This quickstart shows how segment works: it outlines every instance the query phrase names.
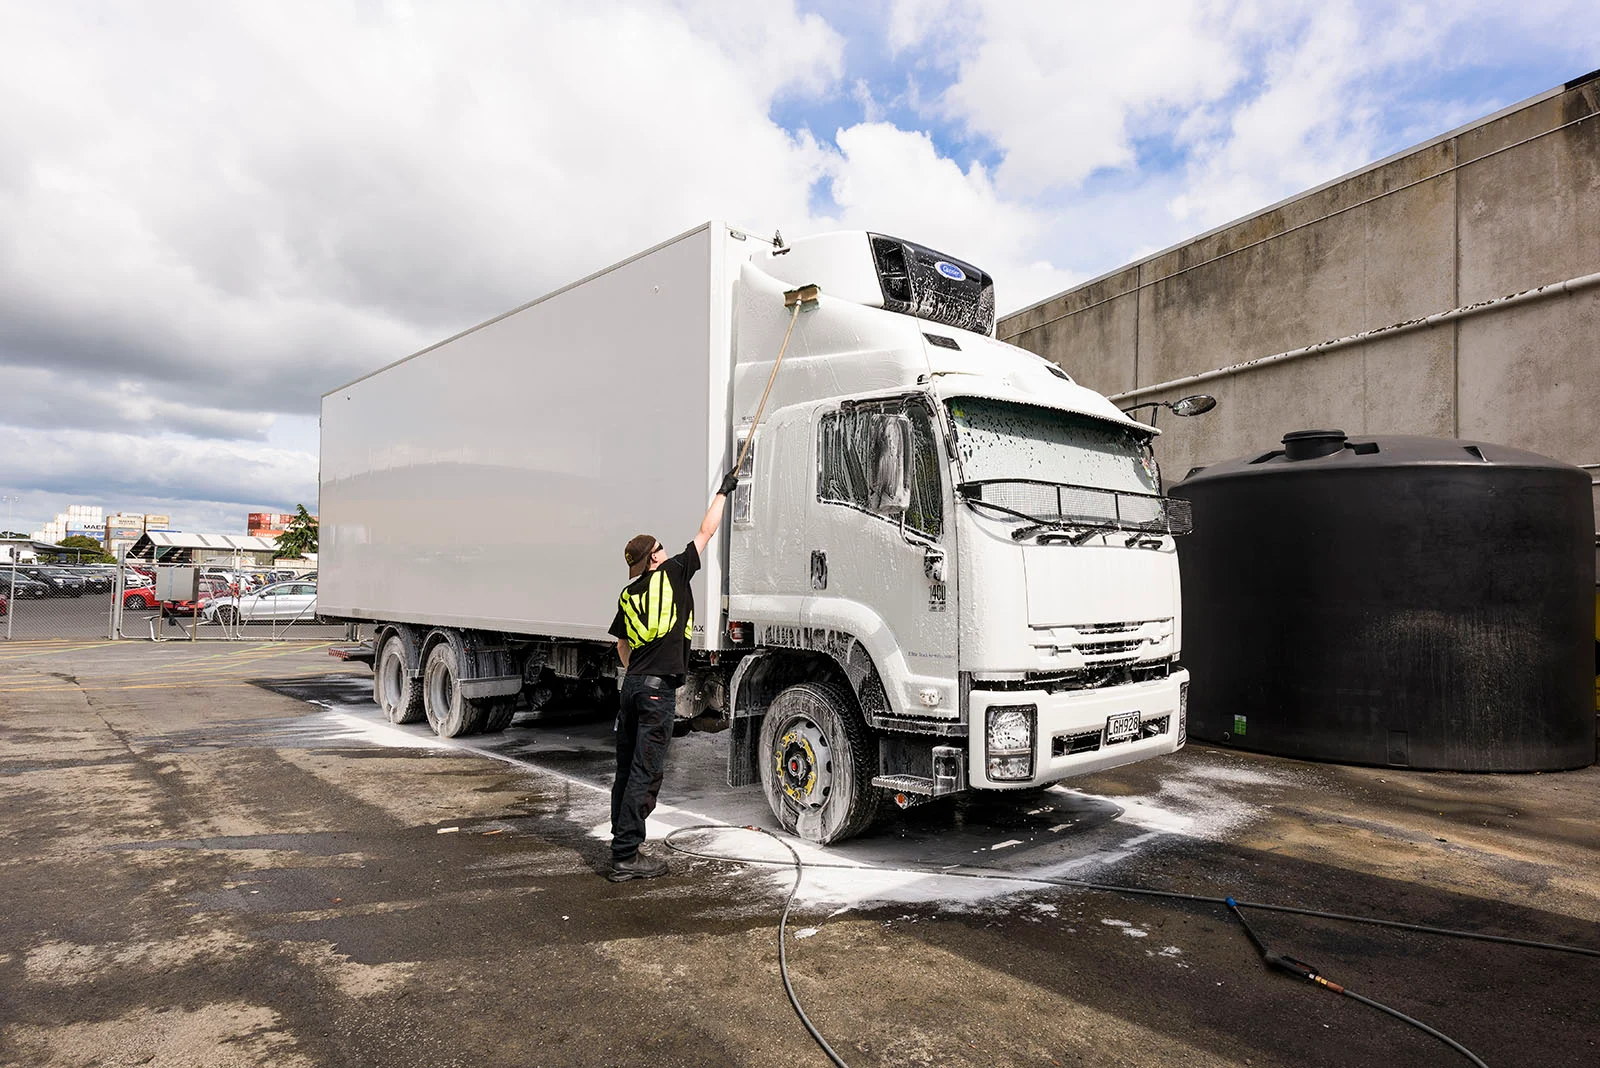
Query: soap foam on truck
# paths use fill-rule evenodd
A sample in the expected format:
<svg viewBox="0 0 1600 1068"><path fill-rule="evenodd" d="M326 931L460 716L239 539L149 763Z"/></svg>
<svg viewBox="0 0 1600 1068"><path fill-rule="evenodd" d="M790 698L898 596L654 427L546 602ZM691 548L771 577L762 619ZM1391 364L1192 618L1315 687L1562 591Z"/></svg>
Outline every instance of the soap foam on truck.
<svg viewBox="0 0 1600 1068"><path fill-rule="evenodd" d="M517 712L573 687L595 703L614 702L619 665L608 626L627 576L620 549L634 533L652 531L673 553L695 528L712 489L742 451L769 380L771 393L742 468L723 534L708 546L695 587L691 672L679 698L678 715L727 723L729 786L759 783L784 827L824 844L861 832L887 798L904 807L969 789L1017 790L1172 752L1184 745L1187 672L1180 666L1181 616L1175 536L1187 532L1187 504L1165 498L1150 445L1154 432L1040 357L995 340L993 281L978 267L911 242L861 231L824 234L782 246L713 221L324 395L322 401L320 615L367 623L374 635L375 698L393 722L426 721L443 736L504 729ZM784 294L814 284L821 294L797 308Z"/></svg>

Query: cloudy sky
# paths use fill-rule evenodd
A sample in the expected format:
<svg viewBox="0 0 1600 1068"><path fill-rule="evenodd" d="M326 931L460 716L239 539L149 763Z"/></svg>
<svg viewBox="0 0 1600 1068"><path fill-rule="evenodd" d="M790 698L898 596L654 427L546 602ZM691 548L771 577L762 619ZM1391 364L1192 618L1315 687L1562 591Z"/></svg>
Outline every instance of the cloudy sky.
<svg viewBox="0 0 1600 1068"><path fill-rule="evenodd" d="M13 527L29 532L72 502L169 513L182 529L243 532L245 512L316 502L316 409L321 392L712 217L791 237L840 226L897 233L984 266L996 277L1001 311L1013 309L1600 67L1600 33L1591 0L1399 2L902 0L877 5L846 0L525 0L513 3L0 0L0 492Z"/></svg>

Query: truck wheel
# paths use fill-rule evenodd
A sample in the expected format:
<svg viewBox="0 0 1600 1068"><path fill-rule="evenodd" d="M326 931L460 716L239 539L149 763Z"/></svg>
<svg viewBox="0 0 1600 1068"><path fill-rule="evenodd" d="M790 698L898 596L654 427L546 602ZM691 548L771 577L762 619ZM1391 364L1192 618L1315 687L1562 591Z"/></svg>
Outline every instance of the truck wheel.
<svg viewBox="0 0 1600 1068"><path fill-rule="evenodd" d="M374 667L374 701L384 712L388 721L394 724L407 724L424 720L423 689L420 680L413 679L406 665L402 639L395 634L384 643Z"/></svg>
<svg viewBox="0 0 1600 1068"><path fill-rule="evenodd" d="M774 814L785 829L805 839L824 845L850 838L868 827L877 814L882 793L871 784L877 768L877 753L849 695L835 685L804 682L784 690L774 700L764 716L760 745L761 781Z"/></svg>
<svg viewBox="0 0 1600 1068"><path fill-rule="evenodd" d="M469 701L462 696L459 686L460 670L455 648L447 641L442 641L432 649L427 657L423 680L424 713L430 726L440 737L456 737L469 734L479 729L482 709L479 702Z"/></svg>

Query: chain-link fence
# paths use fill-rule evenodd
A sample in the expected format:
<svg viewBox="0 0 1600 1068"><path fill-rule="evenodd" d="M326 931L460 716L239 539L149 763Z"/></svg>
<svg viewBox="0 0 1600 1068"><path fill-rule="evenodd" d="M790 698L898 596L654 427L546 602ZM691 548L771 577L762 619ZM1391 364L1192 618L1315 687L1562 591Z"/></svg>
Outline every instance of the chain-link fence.
<svg viewBox="0 0 1600 1068"><path fill-rule="evenodd" d="M238 546L239 539L214 535L164 534L141 539L111 563L92 549L51 549L8 536L0 562L0 641L129 639L202 641L318 640L335 641L356 636L355 628L321 619L316 608L317 575L312 561L285 562L255 546Z"/></svg>
<svg viewBox="0 0 1600 1068"><path fill-rule="evenodd" d="M0 638L10 640L50 638L105 638L114 626L112 613L117 585L115 565L86 565L20 562L13 559L0 564Z"/></svg>

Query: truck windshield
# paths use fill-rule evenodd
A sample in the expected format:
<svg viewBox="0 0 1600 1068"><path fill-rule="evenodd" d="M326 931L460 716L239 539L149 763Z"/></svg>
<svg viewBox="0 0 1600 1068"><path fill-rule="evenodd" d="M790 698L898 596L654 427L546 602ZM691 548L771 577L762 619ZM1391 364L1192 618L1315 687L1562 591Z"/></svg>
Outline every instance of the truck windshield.
<svg viewBox="0 0 1600 1068"><path fill-rule="evenodd" d="M1145 435L1090 417L1047 408L976 398L962 398L949 402L964 478L970 482L1008 480L1088 487L1140 494L1159 494L1159 475Z"/></svg>

